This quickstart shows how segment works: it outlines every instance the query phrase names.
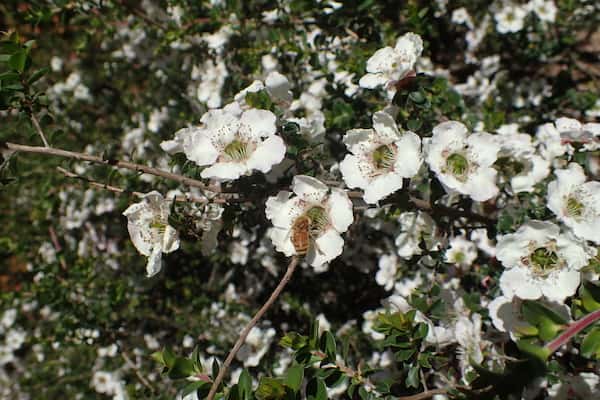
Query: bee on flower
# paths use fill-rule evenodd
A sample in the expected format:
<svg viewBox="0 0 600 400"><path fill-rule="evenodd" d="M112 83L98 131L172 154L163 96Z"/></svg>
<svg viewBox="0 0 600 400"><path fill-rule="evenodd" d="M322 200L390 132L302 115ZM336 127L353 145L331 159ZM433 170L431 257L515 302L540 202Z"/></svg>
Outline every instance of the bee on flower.
<svg viewBox="0 0 600 400"><path fill-rule="evenodd" d="M269 234L276 249L287 256L298 255L305 255L308 263L317 269L342 254L344 242L341 233L345 232L353 221L352 203L344 191L336 188L329 188L317 179L309 176L299 175L293 178L292 189L294 196L290 192L282 191L276 196L269 197L266 204L266 216L274 225Z"/></svg>

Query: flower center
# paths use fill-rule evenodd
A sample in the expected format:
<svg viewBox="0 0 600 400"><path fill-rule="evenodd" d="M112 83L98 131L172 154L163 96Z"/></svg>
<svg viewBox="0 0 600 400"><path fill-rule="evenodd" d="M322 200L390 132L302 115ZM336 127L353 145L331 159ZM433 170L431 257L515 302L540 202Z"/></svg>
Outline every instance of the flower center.
<svg viewBox="0 0 600 400"><path fill-rule="evenodd" d="M223 151L232 161L242 161L247 159L249 155L248 154L248 145L245 143L237 139L235 139L226 146Z"/></svg>
<svg viewBox="0 0 600 400"><path fill-rule="evenodd" d="M455 176L458 180L465 180L469 167L469 163L467 159L462 155L458 153L454 153L447 157L446 161L446 165L451 174Z"/></svg>
<svg viewBox="0 0 600 400"><path fill-rule="evenodd" d="M579 199L574 196L569 196L566 202L566 212L569 216L577 219L582 217L584 213L585 209L585 207L583 203L579 201Z"/></svg>
<svg viewBox="0 0 600 400"><path fill-rule="evenodd" d="M372 154L373 162L377 169L390 169L393 167L396 160L396 155L394 147L391 145L383 145L375 149Z"/></svg>
<svg viewBox="0 0 600 400"><path fill-rule="evenodd" d="M453 258L455 263L463 263L466 259L466 255L462 252L459 252L455 253Z"/></svg>
<svg viewBox="0 0 600 400"><path fill-rule="evenodd" d="M162 234L166 231L167 224L163 219L159 218L154 218L150 223L150 228L158 230L159 233Z"/></svg>
<svg viewBox="0 0 600 400"><path fill-rule="evenodd" d="M560 267L560 259L556 252L546 247L538 247L530 254L529 259L530 263L534 270L536 272L541 275L544 275L557 268Z"/></svg>
<svg viewBox="0 0 600 400"><path fill-rule="evenodd" d="M327 214L324 208L317 206L311 208L307 211L305 215L309 218L309 232L312 237L318 237L326 227L329 222Z"/></svg>

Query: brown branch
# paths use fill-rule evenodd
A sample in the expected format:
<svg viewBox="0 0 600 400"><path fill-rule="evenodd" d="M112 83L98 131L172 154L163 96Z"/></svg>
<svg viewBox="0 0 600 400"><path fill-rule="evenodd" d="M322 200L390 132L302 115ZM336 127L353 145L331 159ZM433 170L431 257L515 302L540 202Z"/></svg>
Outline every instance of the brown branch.
<svg viewBox="0 0 600 400"><path fill-rule="evenodd" d="M31 146L6 142L5 147L13 151L49 155L73 159L80 161L84 161L116 167L157 176L184 184L188 186L216 192L220 192L220 188L213 186L209 186L198 180L156 168L151 167L126 161L108 159L108 161L100 157L84 153L73 152L55 148L36 146Z"/></svg>
<svg viewBox="0 0 600 400"><path fill-rule="evenodd" d="M222 365L217 376L213 382L206 400L213 400L224 377L227 370L233 359L245 341L249 333L266 312L273 304L279 296L290 279L298 263L298 256L293 256L283 277L268 299L260 309L243 329L238 339L229 353Z"/></svg>
<svg viewBox="0 0 600 400"><path fill-rule="evenodd" d="M49 148L50 146L40 125L39 122L33 113L31 113L31 119L34 126L37 132L41 138L43 142L45 147Z"/></svg>
<svg viewBox="0 0 600 400"><path fill-rule="evenodd" d="M140 382L149 389L150 389L152 393L155 393L155 388L151 385L149 381L144 378L135 364L130 358L125 351L121 351L121 355L122 357L129 366L133 369L134 373Z"/></svg>
<svg viewBox="0 0 600 400"><path fill-rule="evenodd" d="M448 389L434 389L432 390L431 390L420 393L413 395L407 396L403 396L396 398L399 400L421 400L428 399L436 395L441 394L446 394L448 391Z"/></svg>
<svg viewBox="0 0 600 400"><path fill-rule="evenodd" d="M94 187L119 194L130 195L134 197L141 198L145 197L145 193L135 191L131 191L118 187L95 181L91 179L60 167L56 169L67 177L80 180ZM178 202L183 202L206 203L210 201L207 198L188 195L177 195L173 199ZM220 198L216 198L212 200L215 203L223 203L227 201Z"/></svg>

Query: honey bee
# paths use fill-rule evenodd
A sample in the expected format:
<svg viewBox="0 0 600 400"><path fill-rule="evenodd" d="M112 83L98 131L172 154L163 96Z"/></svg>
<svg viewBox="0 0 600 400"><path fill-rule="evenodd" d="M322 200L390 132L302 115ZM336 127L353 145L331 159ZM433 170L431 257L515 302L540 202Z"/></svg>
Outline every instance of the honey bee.
<svg viewBox="0 0 600 400"><path fill-rule="evenodd" d="M311 234L310 236L311 219L307 215L303 215L305 216L298 217L294 222L291 229L291 241L298 255L305 255L309 249Z"/></svg>

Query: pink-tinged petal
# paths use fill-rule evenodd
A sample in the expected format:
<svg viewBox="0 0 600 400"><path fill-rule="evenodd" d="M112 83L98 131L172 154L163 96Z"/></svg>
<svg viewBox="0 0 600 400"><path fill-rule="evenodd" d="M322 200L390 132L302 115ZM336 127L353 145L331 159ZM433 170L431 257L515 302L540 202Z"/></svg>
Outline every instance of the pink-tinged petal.
<svg viewBox="0 0 600 400"><path fill-rule="evenodd" d="M275 134L276 130L276 116L271 112L267 110L251 109L243 113L240 120L240 134L252 139L258 139L262 137L267 137Z"/></svg>
<svg viewBox="0 0 600 400"><path fill-rule="evenodd" d="M280 163L285 156L286 148L285 144L281 137L277 136L271 136L259 144L248 160L247 164L250 169L256 169L264 173L269 172L273 166Z"/></svg>
<svg viewBox="0 0 600 400"><path fill-rule="evenodd" d="M344 190L336 188L332 188L331 193L328 199L328 213L333 227L339 232L345 232L352 223L353 221L353 212L352 203Z"/></svg>
<svg viewBox="0 0 600 400"><path fill-rule="evenodd" d="M319 204L323 202L328 191L328 187L316 178L304 175L298 175L293 178L292 187L293 192L303 200L313 204Z"/></svg>
<svg viewBox="0 0 600 400"><path fill-rule="evenodd" d="M204 169L201 173L201 178L211 178L221 180L233 180L237 179L242 175L248 172L248 168L245 164L230 162L225 162L223 163L216 163L209 167Z"/></svg>

